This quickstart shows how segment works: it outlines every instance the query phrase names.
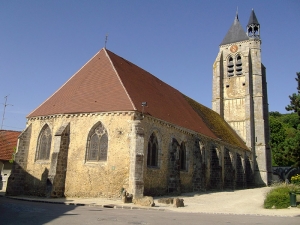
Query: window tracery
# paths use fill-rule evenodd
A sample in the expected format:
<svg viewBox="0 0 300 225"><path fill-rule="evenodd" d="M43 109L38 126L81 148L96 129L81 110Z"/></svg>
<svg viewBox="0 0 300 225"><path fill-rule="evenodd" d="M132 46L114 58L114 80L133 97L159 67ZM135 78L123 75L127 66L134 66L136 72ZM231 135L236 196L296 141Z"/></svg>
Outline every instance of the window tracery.
<svg viewBox="0 0 300 225"><path fill-rule="evenodd" d="M101 122L100 121L97 125L92 128L88 137L87 149L87 153L86 160L89 161L106 161L107 159L108 141L108 137L107 132L105 128Z"/></svg>
<svg viewBox="0 0 300 225"><path fill-rule="evenodd" d="M51 142L52 138L51 131L48 125L46 124L41 131L39 137L38 141L37 150L36 160L48 160L50 156Z"/></svg>
<svg viewBox="0 0 300 225"><path fill-rule="evenodd" d="M150 167L157 167L158 165L158 143L157 138L155 134L156 133L152 133L149 139L148 144L147 162L147 166Z"/></svg>

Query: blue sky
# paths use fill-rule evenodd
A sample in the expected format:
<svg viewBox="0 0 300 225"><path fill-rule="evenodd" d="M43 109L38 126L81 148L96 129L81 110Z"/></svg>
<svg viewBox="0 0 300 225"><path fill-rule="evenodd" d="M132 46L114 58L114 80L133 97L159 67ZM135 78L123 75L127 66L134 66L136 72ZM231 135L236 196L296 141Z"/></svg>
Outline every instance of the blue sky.
<svg viewBox="0 0 300 225"><path fill-rule="evenodd" d="M300 45L299 39L300 35L300 1L295 0L275 1L259 0L246 1L162 0L99 0L95 1L55 0L43 1L39 0L18 1L12 0L8 1L0 0L0 103L6 102L4 97L8 95L8 104L2 129L17 130L23 130L26 125L26 116L37 107L62 85L98 51L104 47L105 35L109 34L106 48L139 66L199 102L211 108L212 90L212 66L219 50L219 46L233 22L237 8L241 25L245 28L253 7L261 27L262 51L262 60L267 69L268 94L270 111L278 111L286 114L285 107L289 102L288 96L297 91L296 72L300 71L300 59L299 55ZM0 107L1 123L3 112L3 103Z"/></svg>

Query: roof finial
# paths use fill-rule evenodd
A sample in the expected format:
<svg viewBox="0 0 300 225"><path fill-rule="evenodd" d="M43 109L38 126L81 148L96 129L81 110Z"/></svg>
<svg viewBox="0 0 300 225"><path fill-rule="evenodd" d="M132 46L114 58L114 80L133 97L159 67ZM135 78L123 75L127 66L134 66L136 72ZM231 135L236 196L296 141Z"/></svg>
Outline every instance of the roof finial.
<svg viewBox="0 0 300 225"><path fill-rule="evenodd" d="M104 47L106 50L106 46L108 38L108 34L106 34L105 41L105 47Z"/></svg>
<svg viewBox="0 0 300 225"><path fill-rule="evenodd" d="M238 17L238 7L237 5L236 15L236 19L239 20Z"/></svg>

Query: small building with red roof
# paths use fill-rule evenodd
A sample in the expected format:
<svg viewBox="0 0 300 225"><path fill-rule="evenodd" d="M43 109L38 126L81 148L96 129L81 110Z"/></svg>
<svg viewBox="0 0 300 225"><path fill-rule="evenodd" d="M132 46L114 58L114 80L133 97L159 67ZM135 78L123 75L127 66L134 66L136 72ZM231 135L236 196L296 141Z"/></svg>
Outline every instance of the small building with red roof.
<svg viewBox="0 0 300 225"><path fill-rule="evenodd" d="M18 138L18 137L21 133L20 131L2 130L0 130L0 174L2 178L2 186L0 183L0 190L6 188L7 180L11 172L12 166L12 161L14 158L15 151L17 146Z"/></svg>

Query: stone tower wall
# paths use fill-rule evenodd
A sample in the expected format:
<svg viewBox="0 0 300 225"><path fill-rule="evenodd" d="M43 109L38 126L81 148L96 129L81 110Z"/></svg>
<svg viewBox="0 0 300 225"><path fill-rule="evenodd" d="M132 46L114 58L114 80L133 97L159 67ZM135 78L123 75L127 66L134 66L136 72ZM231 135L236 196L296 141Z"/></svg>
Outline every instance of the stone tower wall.
<svg viewBox="0 0 300 225"><path fill-rule="evenodd" d="M268 146L269 136L268 113L268 107L265 70L261 62L261 53L260 40L256 39L252 39L226 45L220 46L220 51L214 64L213 77L213 99L212 104L213 110L224 116L224 118L233 128L245 142L255 156L257 156L257 160L253 166L257 172L255 177L257 185L264 185L268 184L270 180L268 175L271 170L270 165L270 150ZM238 54L241 56L242 66L242 75L228 76L227 68L229 55L235 60ZM234 51L232 51L234 45Z"/></svg>

